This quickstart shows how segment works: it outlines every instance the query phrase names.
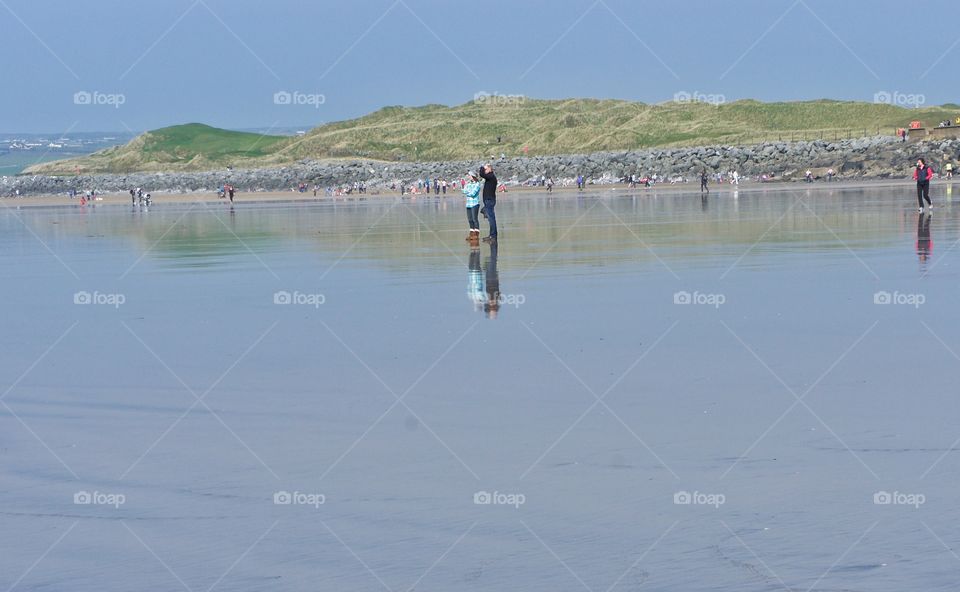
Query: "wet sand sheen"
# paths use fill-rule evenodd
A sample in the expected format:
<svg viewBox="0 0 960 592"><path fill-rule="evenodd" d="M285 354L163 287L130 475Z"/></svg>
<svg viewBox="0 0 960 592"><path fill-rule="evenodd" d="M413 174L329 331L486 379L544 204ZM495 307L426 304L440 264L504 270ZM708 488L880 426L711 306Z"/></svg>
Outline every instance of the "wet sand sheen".
<svg viewBox="0 0 960 592"><path fill-rule="evenodd" d="M958 217L941 184L933 217L917 217L910 192L898 187L712 195L621 193L505 198L497 208L503 236L497 249L465 243L465 216L459 201L247 204L233 208L187 204L1 210L4 323L0 449L4 462L0 584L11 585L51 546L40 568L23 577L19 589L166 590L179 585L236 590L366 590L377 587L464 590L632 589L761 590L789 588L880 590L942 587L953 581L952 534L957 404L951 378L960 348L956 304ZM120 506L73 503L84 492L125 496ZM899 493L891 504L873 503L881 492Z"/></svg>

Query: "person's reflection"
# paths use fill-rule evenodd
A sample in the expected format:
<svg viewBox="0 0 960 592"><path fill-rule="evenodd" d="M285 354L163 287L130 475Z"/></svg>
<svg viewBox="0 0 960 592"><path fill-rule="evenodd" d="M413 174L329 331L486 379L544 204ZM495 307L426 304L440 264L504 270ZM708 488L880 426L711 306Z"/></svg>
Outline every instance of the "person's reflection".
<svg viewBox="0 0 960 592"><path fill-rule="evenodd" d="M701 194L701 207L702 211L707 211L708 209L708 194Z"/></svg>
<svg viewBox="0 0 960 592"><path fill-rule="evenodd" d="M483 309L489 319L496 319L500 306L500 284L497 266L498 246L495 241L490 244L490 256L487 261L486 268L486 293L487 297Z"/></svg>
<svg viewBox="0 0 960 592"><path fill-rule="evenodd" d="M930 223L932 216L925 213L918 214L917 229L917 237L916 248L920 263L922 264L926 263L932 254L933 246L930 230Z"/></svg>
<svg viewBox="0 0 960 592"><path fill-rule="evenodd" d="M486 300L486 295L484 289L484 281L481 267L479 241L475 243L471 242L471 251L469 256L468 273L468 297L474 305L474 311L480 311Z"/></svg>

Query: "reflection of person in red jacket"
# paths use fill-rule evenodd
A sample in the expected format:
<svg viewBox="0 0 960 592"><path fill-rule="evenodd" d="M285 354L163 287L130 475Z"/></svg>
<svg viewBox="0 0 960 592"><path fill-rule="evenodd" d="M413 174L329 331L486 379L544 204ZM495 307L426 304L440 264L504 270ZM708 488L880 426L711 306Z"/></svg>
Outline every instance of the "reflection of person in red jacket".
<svg viewBox="0 0 960 592"><path fill-rule="evenodd" d="M929 196L930 181L933 176L933 172L931 168L927 166L924 159L919 158L913 176L914 179L917 183L918 211L923 212L925 199L928 205L930 210L932 210L932 203Z"/></svg>

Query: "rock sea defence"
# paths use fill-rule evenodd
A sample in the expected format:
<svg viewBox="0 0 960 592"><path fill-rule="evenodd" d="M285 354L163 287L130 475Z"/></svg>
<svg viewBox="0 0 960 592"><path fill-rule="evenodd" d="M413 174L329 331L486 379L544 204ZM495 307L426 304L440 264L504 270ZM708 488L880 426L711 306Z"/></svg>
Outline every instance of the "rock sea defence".
<svg viewBox="0 0 960 592"><path fill-rule="evenodd" d="M693 180L703 168L710 172L738 172L747 179L770 174L777 181L800 181L808 168L820 176L830 167L842 178L866 179L907 178L917 157L924 157L937 171L944 159L955 159L960 151L960 139L902 143L896 138L879 136L831 142L823 140L767 143L748 146L717 146L594 153L585 155L538 156L498 159L493 162L500 180L509 184L519 184L544 174L559 183L582 174L596 184L614 183L635 174L639 177L655 174L662 178L683 177ZM227 169L202 172L99 174L64 176L32 175L0 177L0 196L61 195L74 191L94 190L99 193L122 192L138 187L147 192L187 193L213 191L228 182L241 192L286 191L302 183L327 187L364 183L369 190L387 190L394 185L414 186L417 179L434 178L458 179L468 170L475 170L482 161L420 162L346 161L321 161L303 160L292 166L260 169Z"/></svg>

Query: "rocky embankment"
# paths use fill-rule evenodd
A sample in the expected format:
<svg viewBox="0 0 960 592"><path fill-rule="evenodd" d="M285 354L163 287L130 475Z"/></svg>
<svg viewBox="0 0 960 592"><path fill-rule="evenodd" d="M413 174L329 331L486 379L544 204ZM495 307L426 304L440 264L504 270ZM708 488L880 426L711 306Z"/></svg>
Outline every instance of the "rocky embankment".
<svg viewBox="0 0 960 592"><path fill-rule="evenodd" d="M780 181L800 180L807 168L819 175L832 167L841 178L895 178L908 176L917 158L923 156L937 169L945 154L954 159L960 151L960 139L905 144L888 136L835 141L780 142L738 147L725 146L610 152L579 155L512 158L495 163L500 181L521 183L542 173L558 181L582 174L598 183L614 182L634 174L640 176L655 174L667 178L675 176L696 177L704 167L709 171L736 171L748 178L771 173ZM457 178L481 164L478 160L435 163L387 163L380 161L305 161L282 168L179 173L96 174L72 176L22 175L0 178L0 195L62 195L72 191L123 192L139 186L146 192L166 192L181 193L214 191L224 183L230 183L242 192L287 190L301 183L326 187L363 182L370 189L384 188L396 183L415 184L418 178L431 177Z"/></svg>

